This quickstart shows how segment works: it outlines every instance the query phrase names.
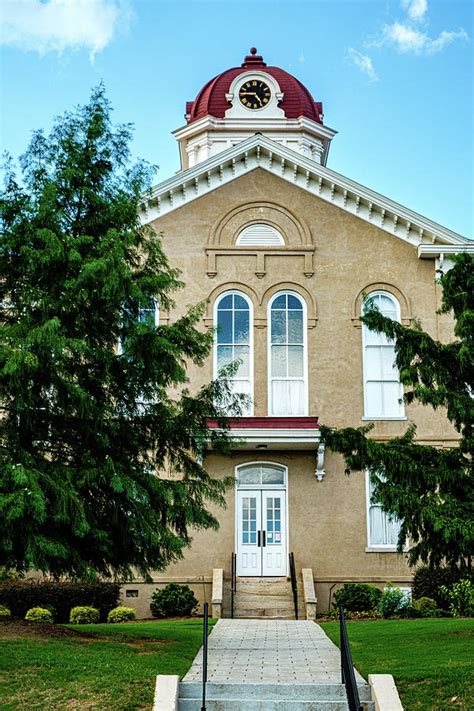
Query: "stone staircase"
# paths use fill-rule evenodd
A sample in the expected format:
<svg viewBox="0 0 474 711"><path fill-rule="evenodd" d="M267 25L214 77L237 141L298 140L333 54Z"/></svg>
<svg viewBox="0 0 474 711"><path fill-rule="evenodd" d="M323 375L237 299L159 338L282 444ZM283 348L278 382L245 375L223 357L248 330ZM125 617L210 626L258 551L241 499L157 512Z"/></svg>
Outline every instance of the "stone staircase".
<svg viewBox="0 0 474 711"><path fill-rule="evenodd" d="M253 577L237 577L236 584L236 591L234 595L234 619L272 619L295 620L294 603L290 579L280 577L276 578L266 577L259 578ZM303 598L302 582L298 581L298 619L305 619L305 612ZM228 612L230 617L230 585L229 583L226 597L229 601Z"/></svg>
<svg viewBox="0 0 474 711"><path fill-rule="evenodd" d="M206 692L206 711L348 711L349 707L344 686L340 684L256 683L230 683L208 682ZM201 709L202 693L202 684L198 682L180 682L179 687L179 696L178 707L179 711L197 711ZM374 711L375 705L370 700L370 689L368 685L359 685L359 694L362 708L368 711Z"/></svg>

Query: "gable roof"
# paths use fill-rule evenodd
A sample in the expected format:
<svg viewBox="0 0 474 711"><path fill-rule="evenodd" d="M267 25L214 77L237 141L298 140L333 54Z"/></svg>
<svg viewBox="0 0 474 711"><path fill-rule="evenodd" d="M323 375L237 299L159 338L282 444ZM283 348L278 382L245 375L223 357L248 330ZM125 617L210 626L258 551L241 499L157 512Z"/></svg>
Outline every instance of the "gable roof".
<svg viewBox="0 0 474 711"><path fill-rule="evenodd" d="M265 170L339 208L418 248L422 244L439 246L446 245L459 246L455 251L474 250L474 242L379 194L292 150L287 148L260 134L255 135L241 142L155 186L145 198L142 205L141 220L146 224L258 168Z"/></svg>

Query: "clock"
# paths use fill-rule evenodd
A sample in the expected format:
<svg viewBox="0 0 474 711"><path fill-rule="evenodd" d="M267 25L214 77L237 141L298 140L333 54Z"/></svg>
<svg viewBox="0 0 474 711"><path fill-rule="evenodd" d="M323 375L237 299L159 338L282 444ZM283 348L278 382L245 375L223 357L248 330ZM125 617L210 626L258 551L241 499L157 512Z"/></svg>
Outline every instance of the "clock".
<svg viewBox="0 0 474 711"><path fill-rule="evenodd" d="M242 104L247 108L253 110L264 108L269 103L271 96L271 91L268 85L264 81L257 79L250 79L242 85L239 91L239 98Z"/></svg>

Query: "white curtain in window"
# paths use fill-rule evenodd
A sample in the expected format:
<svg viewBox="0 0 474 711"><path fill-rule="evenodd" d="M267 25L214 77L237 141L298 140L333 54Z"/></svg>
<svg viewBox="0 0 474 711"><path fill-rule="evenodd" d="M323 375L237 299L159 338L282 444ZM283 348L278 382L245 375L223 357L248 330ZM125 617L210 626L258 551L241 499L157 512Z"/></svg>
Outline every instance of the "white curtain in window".
<svg viewBox="0 0 474 711"><path fill-rule="evenodd" d="M369 546L378 547L395 547L397 546L400 529L400 521L395 517L391 516L382 510L380 504L372 502L374 486L368 473L368 494L369 500L368 504L369 526Z"/></svg>
<svg viewBox="0 0 474 711"><path fill-rule="evenodd" d="M216 322L217 329L215 347L215 378L222 368L235 361L239 361L238 370L231 379L231 388L234 393L247 395L252 397L253 393L252 382L252 351L250 304L246 297L236 291L222 295L216 305ZM243 413L245 415L250 415L252 410L250 402Z"/></svg>
<svg viewBox="0 0 474 711"><path fill-rule="evenodd" d="M370 330L364 325L363 330L365 413L365 417L400 417L404 415L404 409L401 400L403 392L399 379L399 372L395 365L395 354L394 343L384 335ZM391 294L382 292L371 295L370 302L374 304L382 314L394 320L399 321L399 312L398 303Z"/></svg>
<svg viewBox="0 0 474 711"><path fill-rule="evenodd" d="M270 414L276 416L292 416L305 415L307 407L306 358L306 341L305 337L306 321L303 302L299 296L291 293L282 293L277 295L270 304L269 323L270 327L269 340L270 355L269 360L269 388Z"/></svg>

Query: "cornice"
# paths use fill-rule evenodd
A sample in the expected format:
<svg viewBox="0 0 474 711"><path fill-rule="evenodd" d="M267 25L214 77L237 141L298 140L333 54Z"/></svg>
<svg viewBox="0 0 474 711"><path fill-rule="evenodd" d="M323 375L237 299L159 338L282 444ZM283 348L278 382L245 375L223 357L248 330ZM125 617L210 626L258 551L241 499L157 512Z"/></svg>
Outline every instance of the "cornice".
<svg viewBox="0 0 474 711"><path fill-rule="evenodd" d="M265 170L339 208L417 248L435 245L439 249L439 244L458 246L473 245L470 240L336 172L260 134L256 135L176 175L154 187L144 200L140 217L145 224L173 211L258 168Z"/></svg>

